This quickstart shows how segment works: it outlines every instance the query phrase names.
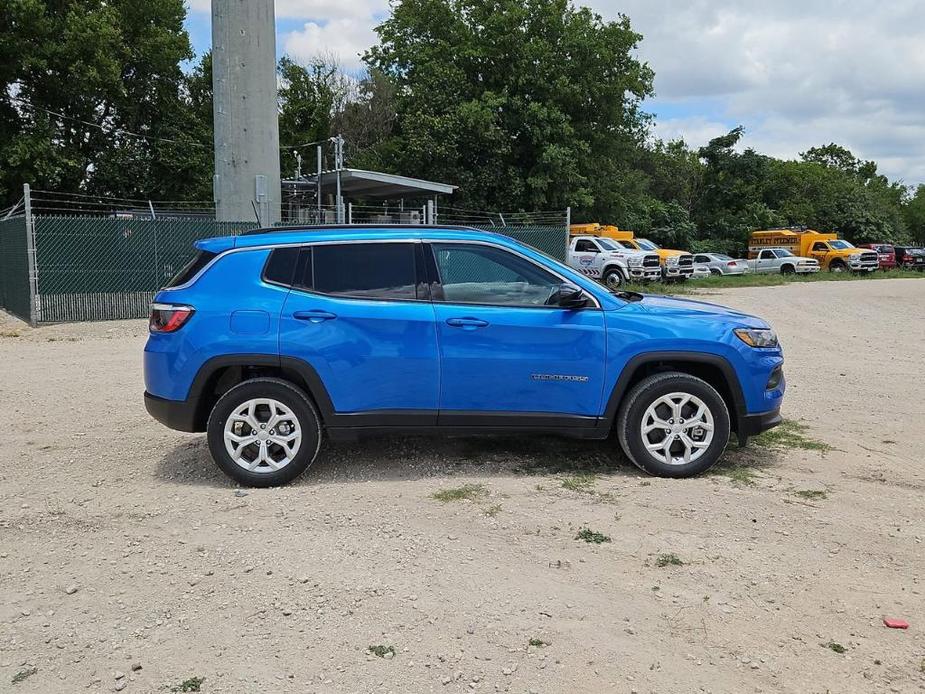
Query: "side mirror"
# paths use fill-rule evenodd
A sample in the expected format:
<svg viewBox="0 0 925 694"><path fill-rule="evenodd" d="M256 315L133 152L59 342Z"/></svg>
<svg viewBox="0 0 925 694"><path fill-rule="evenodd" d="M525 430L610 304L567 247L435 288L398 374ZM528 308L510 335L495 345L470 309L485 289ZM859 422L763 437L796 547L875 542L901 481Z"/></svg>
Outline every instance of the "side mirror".
<svg viewBox="0 0 925 694"><path fill-rule="evenodd" d="M558 288L556 292L553 296L553 300L555 304L563 308L573 309L582 308L587 305L589 300L582 289L574 285L563 283Z"/></svg>

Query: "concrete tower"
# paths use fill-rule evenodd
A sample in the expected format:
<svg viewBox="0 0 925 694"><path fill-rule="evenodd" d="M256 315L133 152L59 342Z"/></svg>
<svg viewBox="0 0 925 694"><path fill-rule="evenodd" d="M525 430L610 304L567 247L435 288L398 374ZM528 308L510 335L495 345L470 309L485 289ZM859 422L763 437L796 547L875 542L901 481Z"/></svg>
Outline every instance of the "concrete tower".
<svg viewBox="0 0 925 694"><path fill-rule="evenodd" d="M280 220L280 181L274 0L212 0L212 28L215 162L214 191L217 219L221 221L254 221L256 205L261 225L272 225Z"/></svg>

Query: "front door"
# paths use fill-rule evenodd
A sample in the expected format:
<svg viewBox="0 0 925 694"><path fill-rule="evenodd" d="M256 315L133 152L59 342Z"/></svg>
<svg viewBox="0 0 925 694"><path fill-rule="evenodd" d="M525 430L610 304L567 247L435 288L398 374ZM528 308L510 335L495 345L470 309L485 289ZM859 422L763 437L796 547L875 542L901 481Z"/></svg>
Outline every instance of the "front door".
<svg viewBox="0 0 925 694"><path fill-rule="evenodd" d="M303 249L295 284L283 307L280 324L280 354L300 358L312 366L324 384L336 413L341 414L430 414L435 424L438 401L438 358L433 306L426 296L426 287L417 283L417 267L421 244L412 242L319 244Z"/></svg>
<svg viewBox="0 0 925 694"><path fill-rule="evenodd" d="M491 423L479 415L525 415L523 419L514 418L515 423L536 423L529 416L554 414L595 417L601 410L606 341L602 309L596 306L579 309L567 309L545 304L564 280L526 257L491 244L455 242L430 244L432 252L433 296L441 365L440 422L445 424L466 422Z"/></svg>

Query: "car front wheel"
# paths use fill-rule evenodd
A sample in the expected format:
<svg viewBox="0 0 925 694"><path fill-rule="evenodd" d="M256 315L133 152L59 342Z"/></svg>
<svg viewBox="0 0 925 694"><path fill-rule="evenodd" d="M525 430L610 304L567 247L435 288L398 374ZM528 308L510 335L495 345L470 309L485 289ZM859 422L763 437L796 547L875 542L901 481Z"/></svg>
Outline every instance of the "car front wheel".
<svg viewBox="0 0 925 694"><path fill-rule="evenodd" d="M303 391L284 380L271 378L256 378L241 383L227 391L214 406L207 424L207 437L211 455L218 466L228 475L243 485L255 487L279 486L290 482L307 469L316 458L322 438L321 421L314 406Z"/></svg>
<svg viewBox="0 0 925 694"><path fill-rule="evenodd" d="M616 426L619 441L624 451L633 463L646 472L657 476L679 478L690 477L704 472L716 463L726 446L730 431L730 415L723 398L710 384L703 380L682 372L664 372L644 378L626 396L618 414Z"/></svg>

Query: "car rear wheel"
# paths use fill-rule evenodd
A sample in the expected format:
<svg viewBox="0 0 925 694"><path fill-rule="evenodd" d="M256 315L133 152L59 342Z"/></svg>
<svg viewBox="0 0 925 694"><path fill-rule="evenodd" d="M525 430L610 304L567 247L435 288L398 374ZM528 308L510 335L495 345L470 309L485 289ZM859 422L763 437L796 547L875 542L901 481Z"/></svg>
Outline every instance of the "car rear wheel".
<svg viewBox="0 0 925 694"><path fill-rule="evenodd" d="M270 378L258 378L246 381L232 388L219 399L212 411L207 424L207 437L211 455L218 466L228 475L243 485L255 487L279 486L288 483L304 472L316 458L322 438L321 421L314 406L302 390L283 380Z"/></svg>
<svg viewBox="0 0 925 694"><path fill-rule="evenodd" d="M626 397L619 411L616 426L621 447L632 462L647 473L657 476L679 478L690 477L704 472L716 463L726 446L730 431L730 418L727 406L717 391L706 381L682 372L664 372L647 377L635 386Z"/></svg>
<svg viewBox="0 0 925 694"><path fill-rule="evenodd" d="M602 282L609 290L616 290L623 286L625 279L624 275L619 268L609 268L602 274Z"/></svg>

